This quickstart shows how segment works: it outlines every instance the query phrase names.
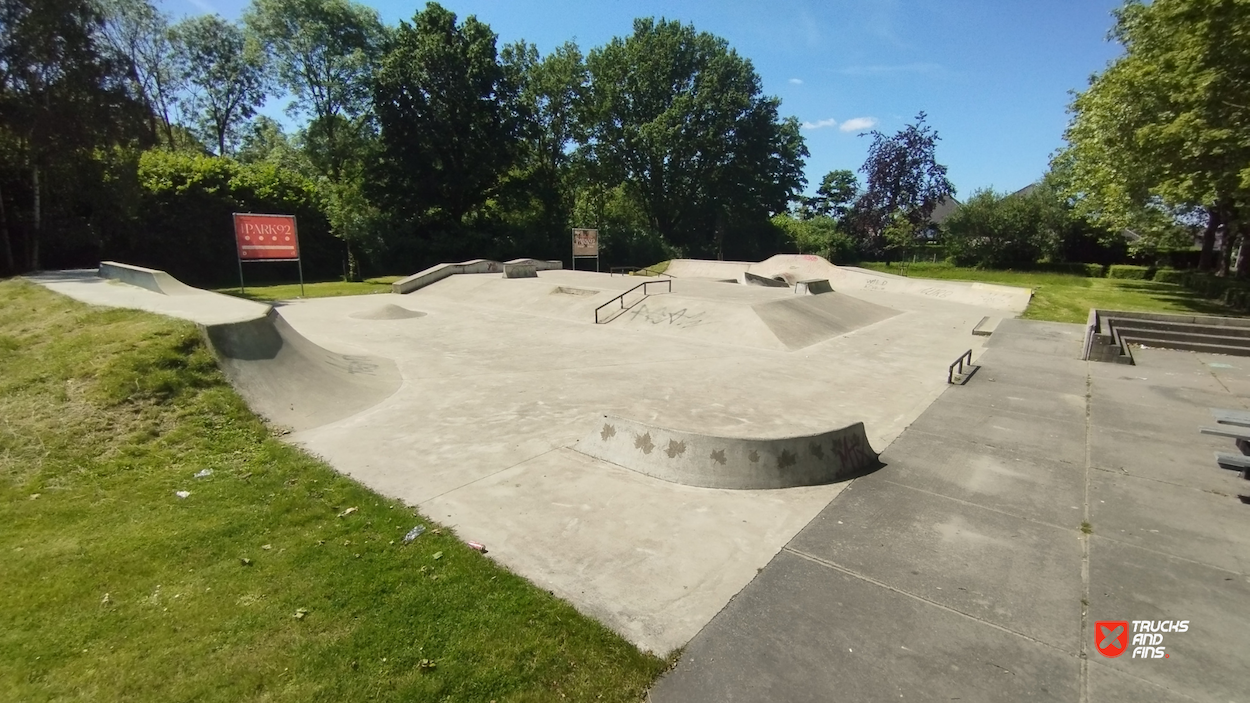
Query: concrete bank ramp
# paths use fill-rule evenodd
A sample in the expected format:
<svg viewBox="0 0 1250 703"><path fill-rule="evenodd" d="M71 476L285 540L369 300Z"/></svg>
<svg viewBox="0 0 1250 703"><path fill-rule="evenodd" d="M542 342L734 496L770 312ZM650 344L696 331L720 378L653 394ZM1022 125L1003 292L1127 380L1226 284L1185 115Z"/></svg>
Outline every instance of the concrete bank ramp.
<svg viewBox="0 0 1250 703"><path fill-rule="evenodd" d="M165 295L188 295L205 294L210 292L188 286L164 271L137 266L106 261L101 263L96 274L101 278L116 280Z"/></svg>
<svg viewBox="0 0 1250 703"><path fill-rule="evenodd" d="M253 303L188 286L163 271L113 262L103 262L95 274L100 278L112 279L156 293L141 309L157 312L172 312L196 322L227 377L256 413L293 430L307 429L343 419L379 403L398 390L403 380L395 364L388 359L340 354L328 350L303 337L270 306ZM399 319L425 314L388 304L371 311L369 319ZM217 308L245 306L248 312L223 322ZM161 296L174 296L168 311L160 304ZM187 307L197 312L188 314Z"/></svg>
<svg viewBox="0 0 1250 703"><path fill-rule="evenodd" d="M297 431L322 425L351 416L383 401L399 389L403 379L393 361L376 357L341 354L327 350L302 336L284 320L276 310L271 309L265 316L248 321L200 326L224 371L252 409L269 420Z"/></svg>
<svg viewBox="0 0 1250 703"><path fill-rule="evenodd" d="M819 256L782 254L750 266L749 273L769 278L780 278L792 285L804 279L828 279L834 290L860 290L899 293L1019 313L1027 307L1032 295L1031 289L983 283L912 278L887 274L851 267L836 266Z"/></svg>
<svg viewBox="0 0 1250 703"><path fill-rule="evenodd" d="M595 430L573 447L576 451L663 480L691 486L726 489L767 489L828 484L856 477L878 467L877 454L868 443L863 423L813 435L765 439L722 437L674 430L613 416L604 416Z"/></svg>
<svg viewBox="0 0 1250 703"><path fill-rule="evenodd" d="M673 259L663 273L676 278L705 278L719 280L738 279L741 272L745 271L754 264L750 262L744 262L690 259Z"/></svg>
<svg viewBox="0 0 1250 703"><path fill-rule="evenodd" d="M416 318L426 316L425 312L410 309L393 304L385 304L372 309L359 311L348 314L352 319L373 320L392 320Z"/></svg>
<svg viewBox="0 0 1250 703"><path fill-rule="evenodd" d="M789 350L800 349L897 315L900 311L834 292L817 295L793 297L754 305L753 309L756 314Z"/></svg>

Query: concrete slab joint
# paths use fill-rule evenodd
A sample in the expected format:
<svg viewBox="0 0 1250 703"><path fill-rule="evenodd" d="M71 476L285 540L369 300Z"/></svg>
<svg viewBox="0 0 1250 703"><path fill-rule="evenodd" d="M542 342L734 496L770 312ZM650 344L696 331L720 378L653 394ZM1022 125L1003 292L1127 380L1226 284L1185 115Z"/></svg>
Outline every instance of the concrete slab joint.
<svg viewBox="0 0 1250 703"><path fill-rule="evenodd" d="M664 480L692 486L728 489L765 489L828 484L859 476L878 466L877 454L869 444L862 422L828 432L784 438L735 438L679 431L623 418L605 415L594 431L577 443L573 449L590 456Z"/></svg>

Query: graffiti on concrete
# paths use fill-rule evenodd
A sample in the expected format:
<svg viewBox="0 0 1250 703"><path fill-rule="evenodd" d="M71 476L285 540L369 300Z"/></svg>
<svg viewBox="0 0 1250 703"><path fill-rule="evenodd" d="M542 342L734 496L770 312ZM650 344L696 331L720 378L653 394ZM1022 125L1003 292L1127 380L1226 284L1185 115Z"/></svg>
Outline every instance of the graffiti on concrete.
<svg viewBox="0 0 1250 703"><path fill-rule="evenodd" d="M679 442L676 440L670 440L668 446L665 450L665 452L670 459L683 455L686 449L686 445L684 441Z"/></svg>
<svg viewBox="0 0 1250 703"><path fill-rule="evenodd" d="M613 425L605 423L600 433L601 440L606 441L615 436L616 432L615 428Z"/></svg>
<svg viewBox="0 0 1250 703"><path fill-rule="evenodd" d="M748 458L750 462L754 463L758 463L760 456L757 450L751 450L748 454Z"/></svg>
<svg viewBox="0 0 1250 703"><path fill-rule="evenodd" d="M650 454L655 446L652 441L650 433L648 432L640 436L636 436L634 444L635 448L640 449L645 454Z"/></svg>
<svg viewBox="0 0 1250 703"><path fill-rule="evenodd" d="M797 463L797 455L787 450L782 450L777 458L778 469L784 469L794 465Z"/></svg>
<svg viewBox="0 0 1250 703"><path fill-rule="evenodd" d="M627 313L632 321L636 320L640 317L644 320L654 325L665 324L683 329L697 326L706 322L703 311L696 313L691 313L685 308L675 311L671 311L666 308L651 309L645 304L640 304Z"/></svg>
<svg viewBox="0 0 1250 703"><path fill-rule="evenodd" d="M928 287L919 291L921 295L942 299L948 298L953 293L949 289L945 289L933 287Z"/></svg>
<svg viewBox="0 0 1250 703"><path fill-rule="evenodd" d="M888 282L882 279L873 278L868 280L865 284L865 290L878 291L882 291L887 288Z"/></svg>
<svg viewBox="0 0 1250 703"><path fill-rule="evenodd" d="M870 453L866 448L863 439L857 434L849 434L844 436L839 440L834 440L834 451L844 468L855 469L869 464L872 460Z"/></svg>
<svg viewBox="0 0 1250 703"><path fill-rule="evenodd" d="M818 459L824 459L824 447L818 442L811 442L809 445L809 452Z"/></svg>
<svg viewBox="0 0 1250 703"><path fill-rule="evenodd" d="M723 466L727 463L726 453L724 449L719 449L717 450L713 450L710 454L710 458L714 461Z"/></svg>

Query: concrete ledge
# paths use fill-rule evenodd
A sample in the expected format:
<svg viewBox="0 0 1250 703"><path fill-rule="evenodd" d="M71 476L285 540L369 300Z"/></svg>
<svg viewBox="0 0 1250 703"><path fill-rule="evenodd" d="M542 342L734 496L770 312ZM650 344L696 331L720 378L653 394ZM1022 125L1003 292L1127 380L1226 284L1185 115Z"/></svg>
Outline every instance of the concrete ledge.
<svg viewBox="0 0 1250 703"><path fill-rule="evenodd" d="M406 294L429 285L452 275L470 273L499 273L503 271L503 265L499 262L482 259L477 259L458 263L449 263L439 264L400 280L392 284L392 293L399 294Z"/></svg>
<svg viewBox="0 0 1250 703"><path fill-rule="evenodd" d="M612 416L604 416L595 430L573 447L576 451L663 480L693 486L727 489L765 489L828 484L856 477L878 466L877 453L870 447L862 422L821 434L773 439L729 438L673 430Z"/></svg>
<svg viewBox="0 0 1250 703"><path fill-rule="evenodd" d="M537 278L537 269L534 264L526 263L516 263L508 262L503 265L504 273L504 278Z"/></svg>
<svg viewBox="0 0 1250 703"><path fill-rule="evenodd" d="M526 264L534 266L537 271L552 270L562 270L563 266L562 262L557 260L540 260L529 258L517 258L503 263L508 264Z"/></svg>
<svg viewBox="0 0 1250 703"><path fill-rule="evenodd" d="M97 272L97 277L115 280L166 295L185 295L202 292L183 283L164 271L110 261L100 262Z"/></svg>
<svg viewBox="0 0 1250 703"><path fill-rule="evenodd" d="M833 288L827 279L809 279L797 281L795 285L795 293L801 295L807 294L814 295L833 292Z"/></svg>

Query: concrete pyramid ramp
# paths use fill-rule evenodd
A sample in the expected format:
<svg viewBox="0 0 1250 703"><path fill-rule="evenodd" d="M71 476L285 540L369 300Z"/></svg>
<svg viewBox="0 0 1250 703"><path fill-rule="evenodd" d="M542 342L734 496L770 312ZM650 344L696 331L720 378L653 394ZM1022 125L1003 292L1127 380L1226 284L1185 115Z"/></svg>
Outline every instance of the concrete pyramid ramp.
<svg viewBox="0 0 1250 703"><path fill-rule="evenodd" d="M787 348L792 350L803 348L898 315L899 311L833 292L810 296L800 296L753 305L753 309L758 316Z"/></svg>
<svg viewBox="0 0 1250 703"><path fill-rule="evenodd" d="M850 267L836 266L819 256L807 255L781 254L749 267L749 273L769 278L781 278L792 285L798 281L812 279L828 279L835 290L861 290L916 295L944 301L1022 313L1030 301L1032 293L1029 289L1001 285L970 282L910 278Z"/></svg>
<svg viewBox="0 0 1250 703"><path fill-rule="evenodd" d="M240 322L200 326L223 370L253 410L273 422L298 431L322 425L353 415L382 401L399 389L403 379L394 363L386 359L335 353L317 345L298 333L272 308L264 317Z"/></svg>
<svg viewBox="0 0 1250 703"><path fill-rule="evenodd" d="M720 280L735 280L739 278L740 273L746 270L754 264L746 262L688 259L672 259L664 273L675 278L706 278Z"/></svg>
<svg viewBox="0 0 1250 703"><path fill-rule="evenodd" d="M425 316L425 312L413 310L393 304L386 304L373 309L360 311L349 314L349 317L356 319L369 320L387 320L410 319Z"/></svg>

